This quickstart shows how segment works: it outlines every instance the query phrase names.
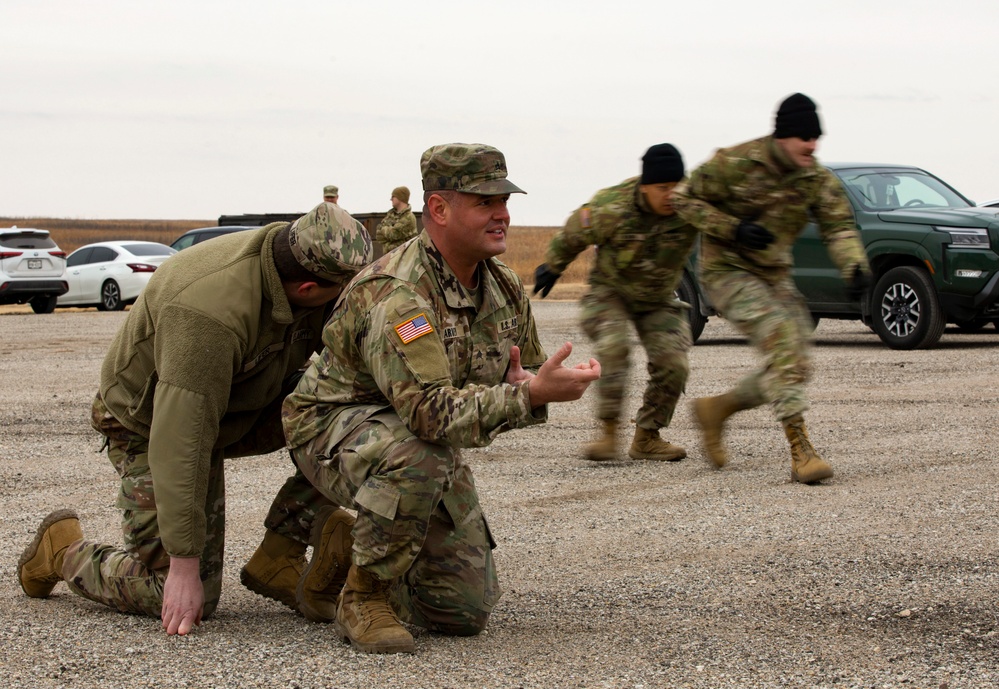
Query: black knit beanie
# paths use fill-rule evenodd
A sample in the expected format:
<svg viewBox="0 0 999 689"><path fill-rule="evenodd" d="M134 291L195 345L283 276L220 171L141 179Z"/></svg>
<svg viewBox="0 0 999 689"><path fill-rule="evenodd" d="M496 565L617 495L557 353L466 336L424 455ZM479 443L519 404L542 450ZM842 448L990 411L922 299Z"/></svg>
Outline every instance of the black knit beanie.
<svg viewBox="0 0 999 689"><path fill-rule="evenodd" d="M800 93L794 93L783 101L780 105L776 115L775 122L774 138L780 139L793 137L797 137L805 140L818 138L822 135L822 131L815 103L808 97Z"/></svg>
<svg viewBox="0 0 999 689"><path fill-rule="evenodd" d="M680 181L684 175L684 164L680 153L673 145L666 143L651 146L642 157L643 164L640 184L655 184Z"/></svg>

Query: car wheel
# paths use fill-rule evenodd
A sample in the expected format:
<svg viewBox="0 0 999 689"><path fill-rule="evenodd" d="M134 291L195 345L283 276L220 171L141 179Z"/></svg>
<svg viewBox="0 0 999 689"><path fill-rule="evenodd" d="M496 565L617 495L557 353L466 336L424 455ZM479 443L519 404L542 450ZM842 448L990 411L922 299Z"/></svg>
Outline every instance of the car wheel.
<svg viewBox="0 0 999 689"><path fill-rule="evenodd" d="M878 281L872 293L872 305L874 330L885 344L892 349L907 350L932 347L939 339L945 326L941 308L931 278L924 270L910 266L900 266L887 271Z"/></svg>
<svg viewBox="0 0 999 689"><path fill-rule="evenodd" d="M48 314L54 312L58 297L54 295L43 295L33 297L28 301L34 313L39 314Z"/></svg>
<svg viewBox="0 0 999 689"><path fill-rule="evenodd" d="M98 305L98 310L103 311L117 311L124 308L124 304L121 298L121 292L118 283L113 280L108 280L101 286L100 301Z"/></svg>
<svg viewBox="0 0 999 689"><path fill-rule="evenodd" d="M685 271L676 291L676 296L681 300L691 305L688 315L692 336L692 340L695 344L702 333L708 319L700 313L700 302L694 281Z"/></svg>

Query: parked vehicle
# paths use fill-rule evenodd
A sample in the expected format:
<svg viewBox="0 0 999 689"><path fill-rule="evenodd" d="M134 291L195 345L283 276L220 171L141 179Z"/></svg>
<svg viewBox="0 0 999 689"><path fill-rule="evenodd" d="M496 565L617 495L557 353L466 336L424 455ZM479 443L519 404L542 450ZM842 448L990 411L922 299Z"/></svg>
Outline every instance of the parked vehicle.
<svg viewBox="0 0 999 689"><path fill-rule="evenodd" d="M979 206L984 207L999 207L999 199L993 199L978 204Z"/></svg>
<svg viewBox="0 0 999 689"><path fill-rule="evenodd" d="M192 229L186 232L171 243L170 247L177 251L184 249L212 238L235 232L252 229L260 229L256 226L242 225L232 225L228 226L216 226Z"/></svg>
<svg viewBox="0 0 999 689"><path fill-rule="evenodd" d="M177 251L161 243L138 241L108 241L86 245L71 253L66 261L66 276L69 286L68 292L58 298L57 307L79 306L95 306L102 311L117 311L134 302L159 265Z"/></svg>
<svg viewBox="0 0 999 689"><path fill-rule="evenodd" d="M30 304L34 313L51 313L55 308L57 298L68 290L65 274L66 262L66 253L59 248L47 230L19 227L0 228L0 304Z"/></svg>
<svg viewBox="0 0 999 689"><path fill-rule="evenodd" d="M877 164L833 163L825 165L842 180L872 266L874 287L861 301L849 301L838 269L831 262L814 223L809 223L794 247L794 279L816 322L823 318L863 320L892 349L930 348L939 340L948 322L970 332L993 322L999 327L999 208L977 206L946 183L923 169L907 166ZM696 338L714 311L692 277L696 272L693 260L677 294L692 304L691 323Z"/></svg>

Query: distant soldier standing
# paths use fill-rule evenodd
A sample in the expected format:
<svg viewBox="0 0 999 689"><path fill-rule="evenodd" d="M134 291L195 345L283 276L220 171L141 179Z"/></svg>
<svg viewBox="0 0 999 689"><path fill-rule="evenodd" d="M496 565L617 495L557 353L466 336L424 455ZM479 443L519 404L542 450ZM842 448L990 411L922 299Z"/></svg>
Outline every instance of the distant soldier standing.
<svg viewBox="0 0 999 689"><path fill-rule="evenodd" d="M323 202L338 204L339 192L338 187L334 185L326 185L323 190Z"/></svg>
<svg viewBox="0 0 999 689"><path fill-rule="evenodd" d="M536 268L534 293L545 297L572 260L589 245L597 245L596 261L589 277L589 290L582 300L581 325L595 344L596 358L601 362L602 376L596 385L599 397L597 415L602 425L602 437L584 447L585 457L596 462L617 459L616 437L629 370L629 322L633 324L648 356L649 381L646 386L643 403L636 416L636 431L627 455L633 459L674 461L686 457L686 449L660 439L659 429L668 427L688 376L688 352L692 341L686 309L674 295L697 234L694 227L676 215L671 202L673 190L685 174L681 155L673 145L666 143L650 147L643 157L642 175L596 193L592 200L572 214L561 231L550 242L545 263Z"/></svg>
<svg viewBox="0 0 999 689"><path fill-rule="evenodd" d="M814 218L832 259L840 269L852 299L858 299L871 284L870 267L843 188L835 176L817 163L814 154L822 131L814 102L798 92L784 100L777 111L774 134L719 151L695 171L673 194L677 212L701 230L700 283L714 305L766 357L765 367L743 378L734 389L720 396L696 399L693 406L710 460L720 469L729 459L722 441L724 422L733 413L772 402L791 447L791 478L809 484L833 476L832 467L817 454L809 439L802 415L809 407L804 385L811 375L810 340L814 325L809 312L791 277L793 245L809 220Z"/></svg>
<svg viewBox="0 0 999 689"><path fill-rule="evenodd" d="M390 200L392 207L376 227L376 239L382 246L385 254L417 235L417 223L416 218L409 204L410 190L403 185L393 190Z"/></svg>

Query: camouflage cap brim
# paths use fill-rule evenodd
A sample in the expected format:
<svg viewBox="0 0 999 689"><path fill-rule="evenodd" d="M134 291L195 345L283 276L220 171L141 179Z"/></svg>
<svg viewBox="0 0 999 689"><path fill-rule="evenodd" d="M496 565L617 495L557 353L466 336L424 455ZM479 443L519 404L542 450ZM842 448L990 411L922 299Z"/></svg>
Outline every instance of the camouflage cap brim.
<svg viewBox="0 0 999 689"><path fill-rule="evenodd" d="M497 179L479 184L461 188L456 190L463 193L467 193L486 196L519 193L525 194L527 193L506 179Z"/></svg>

